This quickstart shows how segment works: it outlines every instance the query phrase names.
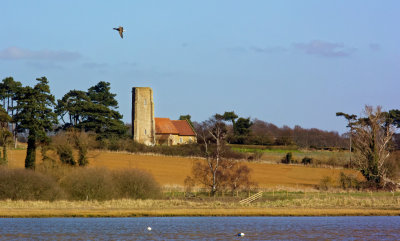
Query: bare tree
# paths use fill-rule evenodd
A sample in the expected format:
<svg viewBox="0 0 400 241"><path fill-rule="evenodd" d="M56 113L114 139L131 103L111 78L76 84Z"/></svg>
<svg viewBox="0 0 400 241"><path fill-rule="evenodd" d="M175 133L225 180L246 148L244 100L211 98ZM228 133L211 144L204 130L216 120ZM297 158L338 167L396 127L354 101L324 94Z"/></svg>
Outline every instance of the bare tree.
<svg viewBox="0 0 400 241"><path fill-rule="evenodd" d="M204 185L209 187L212 195L213 195L218 191L222 184L226 179L224 174L224 170L229 167L228 163L222 159L222 155L224 151L224 141L227 131L225 123L223 121L223 116L217 114L208 120L203 122L196 126L198 137L199 142L202 144L204 153L206 160L206 165L200 162L195 163L193 170L194 178L198 181Z"/></svg>
<svg viewBox="0 0 400 241"><path fill-rule="evenodd" d="M392 125L386 125L386 116L381 107L379 106L375 108L371 106L365 106L365 117L359 119L353 126L354 132L353 141L355 154L354 157L356 164L367 181L379 187L384 185L386 177L387 171L385 164L390 155L390 147L394 131Z"/></svg>
<svg viewBox="0 0 400 241"><path fill-rule="evenodd" d="M233 160L226 157L230 148L226 146L225 140L227 133L227 127L225 123L225 119L223 115L216 114L210 118L210 119L199 124L195 122L194 124L197 134L198 141L202 148L204 154L205 160L196 162L194 164L192 170L193 177L195 181L210 189L210 194L214 196L217 191L228 189L234 191L240 188L256 184L250 181L250 174L251 170L244 164L240 164L237 160Z"/></svg>

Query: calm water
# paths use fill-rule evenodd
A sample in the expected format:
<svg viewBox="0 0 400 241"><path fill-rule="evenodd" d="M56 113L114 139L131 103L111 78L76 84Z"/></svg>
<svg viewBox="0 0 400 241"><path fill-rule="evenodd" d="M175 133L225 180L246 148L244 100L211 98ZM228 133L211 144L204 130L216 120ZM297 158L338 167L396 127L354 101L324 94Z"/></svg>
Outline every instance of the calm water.
<svg viewBox="0 0 400 241"><path fill-rule="evenodd" d="M156 217L152 218L52 218L0 219L0 240L400 240L400 217L175 217L165 218ZM245 232L245 237L236 237L237 232ZM152 227L152 231L147 230L148 226Z"/></svg>

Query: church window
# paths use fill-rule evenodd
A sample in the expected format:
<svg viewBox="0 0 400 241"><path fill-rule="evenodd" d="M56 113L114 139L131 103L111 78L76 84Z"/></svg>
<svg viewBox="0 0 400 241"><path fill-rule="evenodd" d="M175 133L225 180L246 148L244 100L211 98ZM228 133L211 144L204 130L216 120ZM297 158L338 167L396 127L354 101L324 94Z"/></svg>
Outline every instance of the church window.
<svg viewBox="0 0 400 241"><path fill-rule="evenodd" d="M148 104L147 103L145 98L144 101L144 105Z"/></svg>
<svg viewBox="0 0 400 241"><path fill-rule="evenodd" d="M184 142L183 141L182 136L180 139L180 143Z"/></svg>
<svg viewBox="0 0 400 241"><path fill-rule="evenodd" d="M146 136L147 132L146 129L144 129L144 133Z"/></svg>

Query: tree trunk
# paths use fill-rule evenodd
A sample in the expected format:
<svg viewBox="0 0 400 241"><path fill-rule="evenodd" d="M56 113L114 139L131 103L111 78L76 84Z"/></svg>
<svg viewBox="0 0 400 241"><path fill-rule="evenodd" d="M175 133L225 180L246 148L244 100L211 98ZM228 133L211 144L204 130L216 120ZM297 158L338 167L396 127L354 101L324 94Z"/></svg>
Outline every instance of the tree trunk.
<svg viewBox="0 0 400 241"><path fill-rule="evenodd" d="M1 157L0 157L0 166L6 165L6 164ZM0 156L1 156L1 149L0 151Z"/></svg>
<svg viewBox="0 0 400 241"><path fill-rule="evenodd" d="M14 147L16 150L17 146L17 133L18 135L17 128L17 123L14 124L13 122L13 133Z"/></svg>
<svg viewBox="0 0 400 241"><path fill-rule="evenodd" d="M2 160L3 158L3 163L6 164L8 163L7 150L7 146L6 141L4 141L3 146L3 156Z"/></svg>
<svg viewBox="0 0 400 241"><path fill-rule="evenodd" d="M27 153L25 161L25 168L35 169L36 151L36 136L34 132L30 131L28 138L28 142Z"/></svg>

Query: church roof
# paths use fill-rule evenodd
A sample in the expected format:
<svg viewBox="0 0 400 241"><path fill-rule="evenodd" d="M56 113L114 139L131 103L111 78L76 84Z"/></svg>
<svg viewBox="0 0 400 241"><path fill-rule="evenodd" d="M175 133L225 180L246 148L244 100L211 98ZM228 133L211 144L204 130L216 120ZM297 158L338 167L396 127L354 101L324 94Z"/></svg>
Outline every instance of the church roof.
<svg viewBox="0 0 400 241"><path fill-rule="evenodd" d="M154 118L155 120L155 124L156 134L179 134L179 133L175 126L171 121L169 118Z"/></svg>
<svg viewBox="0 0 400 241"><path fill-rule="evenodd" d="M154 118L155 120L155 124L156 134L176 134L182 136L194 136L196 135L189 123L185 120L171 120L168 118Z"/></svg>
<svg viewBox="0 0 400 241"><path fill-rule="evenodd" d="M172 122L178 131L180 136L194 136L196 135L192 128L187 120L174 120L170 121Z"/></svg>

